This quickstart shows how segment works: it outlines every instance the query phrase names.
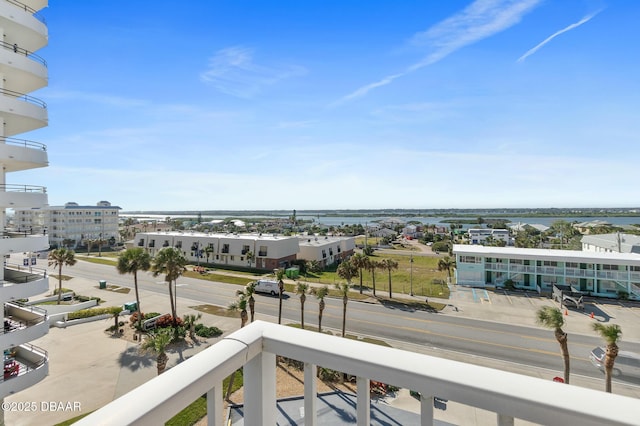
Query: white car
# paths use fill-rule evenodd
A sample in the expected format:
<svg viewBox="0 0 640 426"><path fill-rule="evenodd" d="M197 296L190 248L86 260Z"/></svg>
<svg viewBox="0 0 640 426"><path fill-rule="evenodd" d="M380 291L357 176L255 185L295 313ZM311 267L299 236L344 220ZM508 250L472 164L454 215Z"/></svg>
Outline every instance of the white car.
<svg viewBox="0 0 640 426"><path fill-rule="evenodd" d="M275 296L279 294L279 284L277 281L267 280L259 280L256 282L255 291L257 293L265 293L270 295Z"/></svg>

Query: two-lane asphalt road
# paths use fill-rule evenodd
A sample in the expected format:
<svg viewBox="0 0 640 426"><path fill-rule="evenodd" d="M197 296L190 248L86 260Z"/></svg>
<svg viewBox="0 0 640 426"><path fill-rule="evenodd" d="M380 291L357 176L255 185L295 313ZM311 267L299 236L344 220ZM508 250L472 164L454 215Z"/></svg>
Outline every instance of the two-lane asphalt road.
<svg viewBox="0 0 640 426"><path fill-rule="evenodd" d="M437 314L418 310L407 310L375 304L350 301L347 308L347 333L372 336L384 340L392 340L428 348L442 349L525 365L562 371L562 362L558 344L550 330ZM235 298L237 286L183 277L178 280L177 294L179 298L186 298L213 305L228 306ZM572 335L568 336L572 374L596 377L602 377L601 373L590 364L588 356L593 347L603 345L598 336ZM95 280L105 279L110 283L132 288L132 276L118 274L114 267L79 261L73 268L65 268L63 274ZM340 330L342 322L342 299L327 298L323 319L323 327ZM167 288L162 276L154 277L148 273L140 273L138 277L139 286L143 290L167 295ZM300 322L301 311L299 297L287 294L283 302L283 319ZM256 295L256 312L276 317L278 313L278 297ZM305 307L305 325L317 325L318 313L318 304L313 296L309 294ZM624 342L623 349L640 353L640 343ZM627 381L640 385L640 380L623 378Z"/></svg>

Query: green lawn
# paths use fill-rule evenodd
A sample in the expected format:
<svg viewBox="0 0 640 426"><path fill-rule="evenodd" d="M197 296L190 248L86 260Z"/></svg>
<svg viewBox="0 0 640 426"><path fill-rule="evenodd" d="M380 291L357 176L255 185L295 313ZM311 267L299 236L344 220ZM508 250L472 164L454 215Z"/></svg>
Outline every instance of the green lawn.
<svg viewBox="0 0 640 426"><path fill-rule="evenodd" d="M414 295L429 297L449 298L449 291L446 283L447 277L446 272L438 271L438 266L439 257L431 256L413 256L413 266L410 261L411 256L404 254L376 254L370 257L378 261L385 259L392 259L398 262L398 269L391 272L392 291L407 294L413 289ZM328 284L331 288L335 283L344 282L335 271L327 271L317 274L308 274L306 281ZM389 286L388 270L377 270L375 274L377 295L388 294ZM373 289L371 273L363 270L363 288ZM359 285L359 276L351 280L354 287Z"/></svg>

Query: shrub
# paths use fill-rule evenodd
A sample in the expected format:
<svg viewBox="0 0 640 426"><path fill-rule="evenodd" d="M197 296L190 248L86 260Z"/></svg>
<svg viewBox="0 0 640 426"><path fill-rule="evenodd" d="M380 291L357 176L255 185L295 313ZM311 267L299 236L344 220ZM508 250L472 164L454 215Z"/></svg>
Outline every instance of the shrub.
<svg viewBox="0 0 640 426"><path fill-rule="evenodd" d="M448 241L440 241L432 244L431 249L432 247L432 251L445 253L450 251L451 245Z"/></svg>
<svg viewBox="0 0 640 426"><path fill-rule="evenodd" d="M331 382L336 382L340 381L342 373L341 373L337 371L322 367L318 367L318 376L322 381Z"/></svg>
<svg viewBox="0 0 640 426"><path fill-rule="evenodd" d="M205 326L202 324L197 324L195 327L195 333L197 336L206 338L219 336L224 333L223 332L223 331L218 328L214 326L209 327Z"/></svg>
<svg viewBox="0 0 640 426"><path fill-rule="evenodd" d="M157 328L161 328L172 327L174 322L173 317L169 314L168 314L161 316L156 322L156 326ZM175 320L176 324L179 328L183 326L183 322L182 318L176 318Z"/></svg>
<svg viewBox="0 0 640 426"><path fill-rule="evenodd" d="M92 308L68 313L67 319L69 320L86 318L94 316L103 315L103 314L114 315L116 311L120 312L122 309L118 306L111 306L113 307L96 308Z"/></svg>

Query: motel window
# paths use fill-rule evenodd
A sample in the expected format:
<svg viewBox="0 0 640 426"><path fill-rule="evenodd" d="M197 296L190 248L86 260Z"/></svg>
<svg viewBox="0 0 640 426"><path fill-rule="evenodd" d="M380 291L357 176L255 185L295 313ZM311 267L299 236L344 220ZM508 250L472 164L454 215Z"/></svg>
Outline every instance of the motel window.
<svg viewBox="0 0 640 426"><path fill-rule="evenodd" d="M559 264L555 261L544 261L543 264L543 266L550 266L555 267Z"/></svg>
<svg viewBox="0 0 640 426"><path fill-rule="evenodd" d="M249 253L250 247L249 245L248 245L243 245L242 253L243 255L247 253L248 251Z"/></svg>
<svg viewBox="0 0 640 426"><path fill-rule="evenodd" d="M474 264L481 263L481 259L482 260L480 257L470 256L460 256L460 262L463 263L470 263Z"/></svg>
<svg viewBox="0 0 640 426"><path fill-rule="evenodd" d="M519 259L510 259L510 264L521 265L523 264L523 260Z"/></svg>
<svg viewBox="0 0 640 426"><path fill-rule="evenodd" d="M614 265L604 264L602 266L602 270L608 270L615 271L619 270L619 266L618 265Z"/></svg>
<svg viewBox="0 0 640 426"><path fill-rule="evenodd" d="M640 272L640 266L631 266L629 267L631 271L636 272Z"/></svg>
<svg viewBox="0 0 640 426"><path fill-rule="evenodd" d="M575 262L567 262L566 265L567 268L578 268L579 266L579 264Z"/></svg>
<svg viewBox="0 0 640 426"><path fill-rule="evenodd" d="M258 255L261 256L267 256L267 246L260 246Z"/></svg>
<svg viewBox="0 0 640 426"><path fill-rule="evenodd" d="M234 257L232 254L230 257L231 262L232 261L234 261Z"/></svg>

